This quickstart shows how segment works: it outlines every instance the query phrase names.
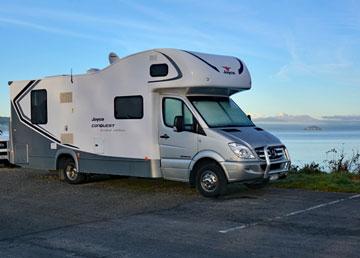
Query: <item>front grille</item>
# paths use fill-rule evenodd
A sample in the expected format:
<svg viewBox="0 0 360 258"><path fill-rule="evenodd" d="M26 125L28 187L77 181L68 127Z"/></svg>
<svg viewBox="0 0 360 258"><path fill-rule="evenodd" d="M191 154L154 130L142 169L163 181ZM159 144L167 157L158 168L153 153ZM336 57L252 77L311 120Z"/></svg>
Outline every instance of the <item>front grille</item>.
<svg viewBox="0 0 360 258"><path fill-rule="evenodd" d="M283 146L271 146L273 147L268 147L267 152L268 150L269 159L272 160L278 160L284 158L285 154L285 147ZM261 160L265 160L264 147L258 147L260 148L256 148L255 150L258 156Z"/></svg>
<svg viewBox="0 0 360 258"><path fill-rule="evenodd" d="M0 141L0 149L7 149L7 142L5 141Z"/></svg>
<svg viewBox="0 0 360 258"><path fill-rule="evenodd" d="M8 153L6 152L0 152L0 156L5 156L6 155L7 157Z"/></svg>

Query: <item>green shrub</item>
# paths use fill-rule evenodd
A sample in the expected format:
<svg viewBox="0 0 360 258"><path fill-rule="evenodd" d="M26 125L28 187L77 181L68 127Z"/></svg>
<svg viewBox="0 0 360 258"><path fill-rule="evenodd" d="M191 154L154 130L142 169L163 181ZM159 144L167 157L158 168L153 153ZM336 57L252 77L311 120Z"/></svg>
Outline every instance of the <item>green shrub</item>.
<svg viewBox="0 0 360 258"><path fill-rule="evenodd" d="M343 149L339 150L335 148L332 149L326 152L327 156L332 154L332 159L328 159L324 161L328 168L330 172L349 172L356 173L360 174L360 154L358 150L357 151L353 150L350 158L346 158L346 156Z"/></svg>
<svg viewBox="0 0 360 258"><path fill-rule="evenodd" d="M353 151L351 158L347 158L342 149L341 151L334 148L328 151L327 154L332 154L332 159L325 160L324 162L328 172L324 171L325 169L320 164L313 162L306 164L302 167L296 166L291 166L287 178L282 180L276 181L272 184L276 187L285 188L295 188L320 191L351 192L360 193L360 156L359 151Z"/></svg>

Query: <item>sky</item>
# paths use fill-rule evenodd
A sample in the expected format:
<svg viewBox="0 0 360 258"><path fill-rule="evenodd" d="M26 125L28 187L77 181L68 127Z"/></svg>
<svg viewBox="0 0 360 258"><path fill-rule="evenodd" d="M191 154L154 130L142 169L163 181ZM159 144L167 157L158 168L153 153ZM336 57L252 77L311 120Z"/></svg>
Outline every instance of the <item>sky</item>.
<svg viewBox="0 0 360 258"><path fill-rule="evenodd" d="M71 69L76 74L84 73L89 68L102 68L108 65L107 53L114 51L121 57L148 49L168 47L217 54L236 56L245 62L252 76L252 90L237 94L234 98L244 111L256 117L271 116L284 113L292 115L310 115L317 118L325 116L360 116L360 1L337 1L329 0L305 1L226 1L176 0L126 1L120 0L68 1L36 1L0 0L0 116L9 116L9 89L7 82L11 80L34 79L56 74L69 74Z"/></svg>

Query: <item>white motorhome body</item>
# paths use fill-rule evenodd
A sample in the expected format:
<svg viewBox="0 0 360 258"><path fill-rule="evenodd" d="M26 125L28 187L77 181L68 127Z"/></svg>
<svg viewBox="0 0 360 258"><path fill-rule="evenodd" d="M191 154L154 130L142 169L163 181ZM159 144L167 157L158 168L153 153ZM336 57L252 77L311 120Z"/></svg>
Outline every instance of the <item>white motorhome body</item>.
<svg viewBox="0 0 360 258"><path fill-rule="evenodd" d="M70 182L81 173L98 173L169 179L173 180L194 182L196 175L194 171L199 168L199 164L207 160L215 162L222 169L227 182L246 180L257 180L273 174L285 173L290 163L285 147L278 139L247 121L246 126L209 126L209 122L199 110L207 107L194 105L199 101L190 98L212 97L228 99L232 94L251 88L251 78L246 66L240 59L234 57L214 55L171 49L155 49L120 58L110 54L111 64L103 70L91 69L87 74L54 76L36 80L9 82L11 98L11 161L20 166L44 169L63 169ZM253 158L245 159L236 152L236 147L228 145L233 142L240 144L253 154ZM72 167L65 170L69 160L72 160ZM178 123L178 128L174 128L174 123Z"/></svg>

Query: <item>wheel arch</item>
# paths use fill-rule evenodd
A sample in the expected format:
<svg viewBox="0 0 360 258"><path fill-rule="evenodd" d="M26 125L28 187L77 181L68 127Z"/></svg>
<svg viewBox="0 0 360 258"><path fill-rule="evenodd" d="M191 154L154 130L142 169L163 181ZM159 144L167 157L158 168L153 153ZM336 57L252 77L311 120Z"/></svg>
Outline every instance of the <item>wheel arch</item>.
<svg viewBox="0 0 360 258"><path fill-rule="evenodd" d="M218 164L222 169L224 173L227 180L228 180L228 176L226 171L222 163L226 160L222 156L216 152L208 150L200 152L196 154L192 161L191 161L189 169L190 170L189 181L190 185L194 186L195 184L195 180L196 176L197 168L203 164L209 162L213 162Z"/></svg>
<svg viewBox="0 0 360 258"><path fill-rule="evenodd" d="M77 157L75 152L71 150L65 149L61 149L57 151L55 158L55 168L58 169L60 168L61 161L66 159L67 158L71 158L74 160L76 167L76 168L79 172L79 166Z"/></svg>

